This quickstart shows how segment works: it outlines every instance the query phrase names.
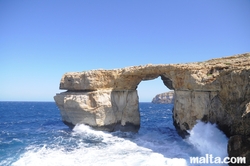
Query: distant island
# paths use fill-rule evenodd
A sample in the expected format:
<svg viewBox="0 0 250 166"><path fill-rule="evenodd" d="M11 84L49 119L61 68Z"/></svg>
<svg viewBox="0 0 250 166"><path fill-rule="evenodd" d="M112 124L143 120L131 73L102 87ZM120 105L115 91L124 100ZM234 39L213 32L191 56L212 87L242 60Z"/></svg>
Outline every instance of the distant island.
<svg viewBox="0 0 250 166"><path fill-rule="evenodd" d="M166 92L164 93L158 94L152 99L152 103L157 104L174 104L174 91L168 91L170 92Z"/></svg>

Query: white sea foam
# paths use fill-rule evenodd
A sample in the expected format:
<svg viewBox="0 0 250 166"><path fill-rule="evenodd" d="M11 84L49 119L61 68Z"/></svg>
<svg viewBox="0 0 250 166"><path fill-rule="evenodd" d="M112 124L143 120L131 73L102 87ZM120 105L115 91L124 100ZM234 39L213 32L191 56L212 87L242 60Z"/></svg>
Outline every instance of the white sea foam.
<svg viewBox="0 0 250 166"><path fill-rule="evenodd" d="M86 144L81 144L77 146L74 150L66 151L64 147L60 147L53 148L45 146L41 147L31 147L22 155L20 159L12 164L15 166L27 166L31 165L58 166L78 165L91 166L107 166L139 166L137 165L146 166L162 166L186 166L186 160L181 158L166 158L161 154L155 152L148 148L142 147L131 141L105 132L92 130L87 126L83 125L79 125L74 128L73 136L79 136L83 138L93 138L104 143L100 145L90 146L86 146Z"/></svg>
<svg viewBox="0 0 250 166"><path fill-rule="evenodd" d="M73 142L78 145L68 150L67 145L60 145L60 144L53 146L46 145L42 146L29 146L26 151L12 166L29 166L33 165L56 166L82 165L87 166L100 166L98 165L107 166L139 166L156 166L154 165L163 166L192 166L189 162L189 157L191 157L189 153L192 149L187 150L187 145L182 145L177 141L170 142L166 139L164 140L162 136L157 136L157 132L151 133L151 137L146 133L138 136L132 140L120 137L115 134L111 133L93 130L89 127L85 125L77 125L73 130L69 138L65 138L61 137L55 138L55 142ZM227 139L225 135L213 125L208 123L198 122L190 132L190 137L186 140L193 146L193 150L198 149L200 157L206 154L211 154L222 158L227 156L226 148L227 146ZM175 157L173 158L168 156L179 154L182 156L189 156L179 158ZM95 141L90 143L83 141L85 139Z"/></svg>
<svg viewBox="0 0 250 166"><path fill-rule="evenodd" d="M201 156L205 156L206 154L210 154L215 157L218 157L223 158L227 156L228 156L227 151L227 145L228 139L223 132L219 130L216 126L216 124L206 123L199 121L197 123L189 133L190 133L190 135L188 139L187 138L188 142L189 142L195 146L200 153ZM219 166L219 164L216 165Z"/></svg>

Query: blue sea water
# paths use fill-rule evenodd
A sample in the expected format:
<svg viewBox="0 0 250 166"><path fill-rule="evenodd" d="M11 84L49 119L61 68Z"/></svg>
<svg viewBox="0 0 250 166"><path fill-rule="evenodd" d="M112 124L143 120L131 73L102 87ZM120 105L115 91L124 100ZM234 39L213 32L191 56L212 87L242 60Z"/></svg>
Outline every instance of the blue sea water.
<svg viewBox="0 0 250 166"><path fill-rule="evenodd" d="M215 125L204 124L199 122L190 133L190 137L186 139L182 139L177 133L173 125L172 114L173 105L167 104L140 103L141 127L138 133L122 132L117 131L112 133L94 130L85 125L77 125L74 129L70 129L62 123L59 110L54 102L0 102L0 165L6 166L10 165L17 166L32 166L36 165L51 166L70 166L74 165L91 166L108 166L112 165L117 166L156 166L164 165L169 166L191 166L190 157L195 156L203 156L207 153L213 154L219 156L226 156L226 150L227 138L217 129ZM192 164L197 166L198 164Z"/></svg>

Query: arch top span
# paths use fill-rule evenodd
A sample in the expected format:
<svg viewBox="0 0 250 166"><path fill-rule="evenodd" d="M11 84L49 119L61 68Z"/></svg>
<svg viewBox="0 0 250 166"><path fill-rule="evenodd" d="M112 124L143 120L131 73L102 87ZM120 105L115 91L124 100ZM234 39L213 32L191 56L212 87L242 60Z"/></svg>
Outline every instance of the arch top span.
<svg viewBox="0 0 250 166"><path fill-rule="evenodd" d="M109 89L114 91L118 90L135 90L140 82L144 80L151 80L156 78L160 76L164 84L170 89L188 90L192 89L217 90L221 87L215 82L217 74L215 73L208 75L208 71L213 66L208 66L205 68L202 66L195 63L193 64L178 64L158 65L154 65L136 66L119 69L109 70L95 70L80 72L73 72L65 73L62 78L60 82L60 89L72 91L94 91L98 90Z"/></svg>

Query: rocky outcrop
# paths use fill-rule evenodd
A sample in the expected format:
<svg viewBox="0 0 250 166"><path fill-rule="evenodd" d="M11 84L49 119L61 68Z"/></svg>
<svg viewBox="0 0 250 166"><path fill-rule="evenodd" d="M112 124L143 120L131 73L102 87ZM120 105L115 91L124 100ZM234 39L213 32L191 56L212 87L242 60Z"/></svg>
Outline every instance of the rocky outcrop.
<svg viewBox="0 0 250 166"><path fill-rule="evenodd" d="M152 103L157 104L174 104L174 91L168 91L170 92L166 92L164 93L158 94L152 99Z"/></svg>
<svg viewBox="0 0 250 166"><path fill-rule="evenodd" d="M110 131L118 130L125 131L138 131L140 124L140 116L138 106L138 98L136 90L124 91L119 91L103 90L101 91L92 91L88 92L84 91L80 92L79 91L73 92L64 92L56 95L54 98L61 112L62 119L64 123L71 127L75 126L77 124L86 124L98 129Z"/></svg>
<svg viewBox="0 0 250 166"><path fill-rule="evenodd" d="M154 65L136 66L119 69L109 70L95 70L80 72L72 72L64 74L60 83L60 89L64 89L68 91L56 95L54 98L57 104L60 109L63 121L69 125L75 125L78 123L84 123L99 129L112 131L119 130L138 131L140 123L140 115L138 109L138 96L136 90L141 81L154 79L160 76L163 82L167 87L175 92L175 98L173 114L174 123L180 131L185 131L190 129L195 125L197 120L201 120L207 122L216 123L221 130L228 136L240 135L246 137L250 137L250 53L248 53L229 57L214 59L203 62L183 64L170 64Z"/></svg>

